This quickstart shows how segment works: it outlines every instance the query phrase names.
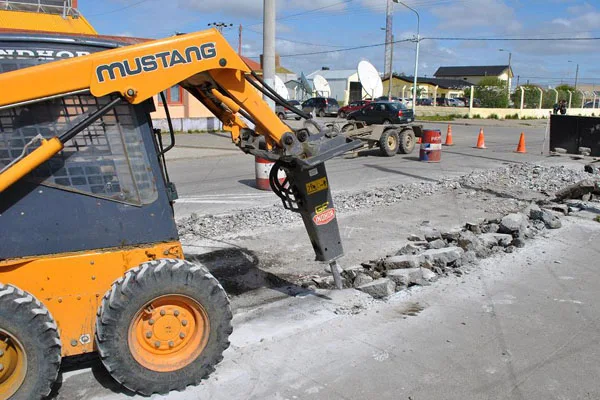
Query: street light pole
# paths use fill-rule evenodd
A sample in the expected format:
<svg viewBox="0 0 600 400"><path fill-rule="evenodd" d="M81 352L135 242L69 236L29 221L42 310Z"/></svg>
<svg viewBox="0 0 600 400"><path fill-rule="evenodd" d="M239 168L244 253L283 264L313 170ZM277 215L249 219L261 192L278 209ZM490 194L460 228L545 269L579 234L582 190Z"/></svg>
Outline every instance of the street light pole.
<svg viewBox="0 0 600 400"><path fill-rule="evenodd" d="M418 12L401 1L399 0L392 0L395 2L401 4L412 11L417 15L417 25L416 46L415 65L414 72L413 95L413 100L412 105L413 115L416 115L415 109L416 109L417 84L418 70L419 53L420 41L420 16Z"/></svg>
<svg viewBox="0 0 600 400"><path fill-rule="evenodd" d="M576 63L576 70L575 81L574 86L576 91L577 90L578 78L579 69L579 65L580 64ZM574 61L568 60L568 63L575 63Z"/></svg>
<svg viewBox="0 0 600 400"><path fill-rule="evenodd" d="M512 52L509 50L503 49L499 49L499 51L504 52L509 52L508 66L507 83L507 94L509 102L510 104L510 99L511 81L511 76L510 78L511 70L511 66Z"/></svg>

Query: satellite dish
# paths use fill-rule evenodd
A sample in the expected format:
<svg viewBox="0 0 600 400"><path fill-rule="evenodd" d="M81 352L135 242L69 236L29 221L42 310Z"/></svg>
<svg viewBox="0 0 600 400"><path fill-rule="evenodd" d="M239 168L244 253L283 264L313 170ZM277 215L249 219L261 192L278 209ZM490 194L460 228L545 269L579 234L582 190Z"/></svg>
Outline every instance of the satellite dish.
<svg viewBox="0 0 600 400"><path fill-rule="evenodd" d="M313 82L315 90L318 94L324 97L329 97L331 93L331 89L329 84L328 82L323 76L319 75L315 75L313 78Z"/></svg>
<svg viewBox="0 0 600 400"><path fill-rule="evenodd" d="M287 100L289 99L289 94L288 90L283 81L279 76L275 75L275 91L282 97Z"/></svg>
<svg viewBox="0 0 600 400"><path fill-rule="evenodd" d="M364 60L359 62L358 67L357 67L359 79L364 90L374 99L383 95L383 86L381 78L377 70L370 62Z"/></svg>
<svg viewBox="0 0 600 400"><path fill-rule="evenodd" d="M308 93L312 94L313 90L313 88L312 86L306 78L306 76L302 73L301 72L300 81L300 82L305 92Z"/></svg>

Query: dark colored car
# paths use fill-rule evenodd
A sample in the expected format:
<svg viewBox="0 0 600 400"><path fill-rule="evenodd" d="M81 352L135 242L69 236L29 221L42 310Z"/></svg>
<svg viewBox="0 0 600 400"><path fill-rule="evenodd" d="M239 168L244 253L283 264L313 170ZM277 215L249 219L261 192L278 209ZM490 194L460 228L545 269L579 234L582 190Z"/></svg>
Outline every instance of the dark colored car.
<svg viewBox="0 0 600 400"><path fill-rule="evenodd" d="M470 98L464 97L459 97L456 99L460 100L465 103L465 107L469 107ZM479 99L475 98L473 100L473 107L481 107L481 102Z"/></svg>
<svg viewBox="0 0 600 400"><path fill-rule="evenodd" d="M338 117L341 118L346 118L347 115L353 112L361 109L365 106L370 104L372 100L359 100L361 101L356 101L352 102L346 106L340 108L338 113Z"/></svg>
<svg viewBox="0 0 600 400"><path fill-rule="evenodd" d="M390 101L388 96L381 96L377 98L376 97L375 101ZM397 97L393 96L391 97L391 101L398 102L402 101Z"/></svg>
<svg viewBox="0 0 600 400"><path fill-rule="evenodd" d="M420 106L430 106L433 104L431 99L427 98L420 98L422 99L417 99L417 105Z"/></svg>
<svg viewBox="0 0 600 400"><path fill-rule="evenodd" d="M289 109L279 105L277 105L276 108L276 113L280 119L285 120L285 119L295 117L299 121L300 117ZM299 101L295 100L288 100L287 102L291 105L298 109L301 109L301 104Z"/></svg>
<svg viewBox="0 0 600 400"><path fill-rule="evenodd" d="M314 111L316 115L320 117L331 116L337 116L339 109L339 105L336 99L332 98L316 97L307 100L302 104L302 108L304 112L308 113L312 113Z"/></svg>
<svg viewBox="0 0 600 400"><path fill-rule="evenodd" d="M390 124L404 124L412 122L414 120L414 116L412 110L407 108L403 103L395 102L374 102L369 105L364 107L360 110L353 112L348 115L348 120L362 121L368 124L381 124L385 125Z"/></svg>

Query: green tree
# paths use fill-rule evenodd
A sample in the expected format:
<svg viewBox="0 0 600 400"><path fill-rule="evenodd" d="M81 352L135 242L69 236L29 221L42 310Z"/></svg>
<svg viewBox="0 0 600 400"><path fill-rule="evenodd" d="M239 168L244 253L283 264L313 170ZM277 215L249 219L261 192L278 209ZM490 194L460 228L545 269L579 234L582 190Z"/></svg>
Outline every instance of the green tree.
<svg viewBox="0 0 600 400"><path fill-rule="evenodd" d="M528 108L533 109L538 108L539 104L539 98L540 94L539 87L535 85L528 84L526 85L520 85L525 89L524 96L524 108ZM515 108L520 108L521 96L521 89L517 88L513 94L511 94L511 99L515 106ZM544 97L548 96L544 91ZM551 104L549 108L553 107ZM542 100L544 103L544 98Z"/></svg>
<svg viewBox="0 0 600 400"><path fill-rule="evenodd" d="M565 84L555 87L559 94L559 100L565 100L568 107L569 99L569 91L571 91L572 95L571 108L580 108L581 106L582 97L581 92L575 91L575 87Z"/></svg>
<svg viewBox="0 0 600 400"><path fill-rule="evenodd" d="M507 86L507 82L493 77L486 77L479 82L474 88L474 97L480 100L482 107L491 108L508 108ZM465 90L465 96L470 96L470 90Z"/></svg>

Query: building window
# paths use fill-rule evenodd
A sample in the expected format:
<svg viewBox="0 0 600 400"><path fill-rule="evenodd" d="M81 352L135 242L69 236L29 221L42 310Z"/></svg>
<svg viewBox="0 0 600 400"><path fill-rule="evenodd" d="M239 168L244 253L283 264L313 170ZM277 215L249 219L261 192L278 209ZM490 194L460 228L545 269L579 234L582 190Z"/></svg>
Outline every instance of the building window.
<svg viewBox="0 0 600 400"><path fill-rule="evenodd" d="M176 85L164 91L168 106L169 105L183 105L183 89L180 85ZM162 100L161 96L158 96L158 100L159 104L162 104Z"/></svg>

